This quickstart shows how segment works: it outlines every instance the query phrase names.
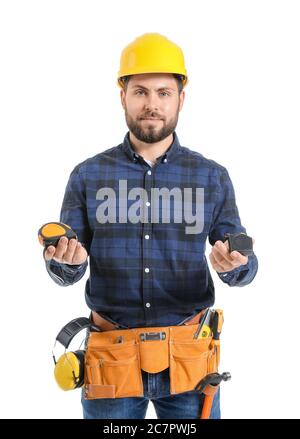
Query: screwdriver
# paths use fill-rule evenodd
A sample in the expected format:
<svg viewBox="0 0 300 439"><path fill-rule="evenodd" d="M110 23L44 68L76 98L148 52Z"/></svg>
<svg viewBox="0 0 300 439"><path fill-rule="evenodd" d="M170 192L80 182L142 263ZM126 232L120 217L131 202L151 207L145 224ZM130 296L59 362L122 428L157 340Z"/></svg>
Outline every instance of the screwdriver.
<svg viewBox="0 0 300 439"><path fill-rule="evenodd" d="M216 309L213 314L212 321L212 325L213 339L215 340L219 340L223 323L223 314L222 310Z"/></svg>
<svg viewBox="0 0 300 439"><path fill-rule="evenodd" d="M216 362L218 368L220 361L220 336L222 329L223 324L224 322L223 311L220 309L216 309L212 317L212 329L213 335L212 344L214 347L214 351L216 355Z"/></svg>

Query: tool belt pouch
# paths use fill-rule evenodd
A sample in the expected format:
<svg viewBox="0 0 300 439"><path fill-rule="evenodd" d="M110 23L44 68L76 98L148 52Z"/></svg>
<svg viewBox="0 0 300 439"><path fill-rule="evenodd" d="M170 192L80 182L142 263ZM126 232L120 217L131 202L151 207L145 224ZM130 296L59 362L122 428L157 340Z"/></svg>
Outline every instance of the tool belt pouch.
<svg viewBox="0 0 300 439"><path fill-rule="evenodd" d="M178 326L124 329L101 332L91 332L86 346L84 383L85 393L85 399L135 397L144 397L142 370L151 373L158 373L169 367L170 381L170 393L175 394L193 390L198 382L208 374L217 372L219 363L219 340L214 341L211 336L205 339L193 339L198 324Z"/></svg>
<svg viewBox="0 0 300 439"><path fill-rule="evenodd" d="M108 331L101 333L91 333L85 355L85 375L84 379L85 395L85 399L108 398L114 398L136 396L143 396L143 385L141 373L139 350L135 338L121 343L116 343L108 338L115 338L119 335L119 331Z"/></svg>
<svg viewBox="0 0 300 439"><path fill-rule="evenodd" d="M175 394L193 390L198 382L208 374L217 372L218 368L217 357L217 349L212 340L212 335L204 339L193 339L193 332L197 329L197 325L190 325L188 333L184 333L184 327L171 327L170 344L170 393Z"/></svg>

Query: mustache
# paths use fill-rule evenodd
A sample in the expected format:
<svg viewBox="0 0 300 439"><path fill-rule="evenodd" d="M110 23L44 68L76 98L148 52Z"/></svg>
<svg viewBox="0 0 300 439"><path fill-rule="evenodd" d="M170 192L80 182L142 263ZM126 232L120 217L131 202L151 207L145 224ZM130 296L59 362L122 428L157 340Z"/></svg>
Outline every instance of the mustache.
<svg viewBox="0 0 300 439"><path fill-rule="evenodd" d="M147 114L140 117L140 119L150 118L163 119L162 116L159 115L155 113L151 113L153 114Z"/></svg>

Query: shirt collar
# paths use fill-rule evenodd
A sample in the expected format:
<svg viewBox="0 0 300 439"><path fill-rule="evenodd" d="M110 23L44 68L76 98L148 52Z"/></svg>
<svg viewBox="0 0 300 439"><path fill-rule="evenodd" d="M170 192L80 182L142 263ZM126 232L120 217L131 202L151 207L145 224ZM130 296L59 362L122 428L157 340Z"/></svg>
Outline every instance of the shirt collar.
<svg viewBox="0 0 300 439"><path fill-rule="evenodd" d="M175 131L173 133L173 142L165 153L159 157L155 158L159 161L163 163L166 163L178 153L181 147L178 137ZM122 149L133 162L137 162L139 156L134 150L130 141L129 136L129 131L128 131L125 136L123 142L121 145Z"/></svg>

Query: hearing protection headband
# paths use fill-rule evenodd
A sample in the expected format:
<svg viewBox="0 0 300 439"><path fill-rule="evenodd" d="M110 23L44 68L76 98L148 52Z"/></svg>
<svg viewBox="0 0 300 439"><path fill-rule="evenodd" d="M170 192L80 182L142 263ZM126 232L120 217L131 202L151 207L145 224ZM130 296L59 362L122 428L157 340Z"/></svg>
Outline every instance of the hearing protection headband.
<svg viewBox="0 0 300 439"><path fill-rule="evenodd" d="M101 332L101 329L99 327L92 324L90 319L85 317L79 317L81 318L76 318L71 321L64 326L59 333L56 338L55 343L53 349L54 350L57 341L61 343L67 350L72 340L81 330L86 329L92 329L98 332ZM56 365L56 359L53 351L53 356L54 362Z"/></svg>

